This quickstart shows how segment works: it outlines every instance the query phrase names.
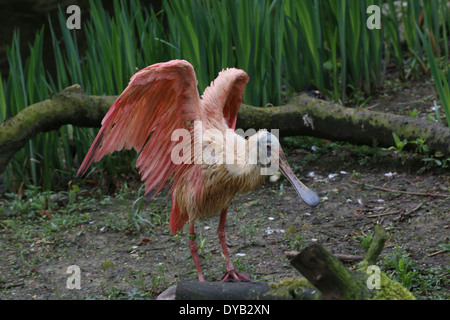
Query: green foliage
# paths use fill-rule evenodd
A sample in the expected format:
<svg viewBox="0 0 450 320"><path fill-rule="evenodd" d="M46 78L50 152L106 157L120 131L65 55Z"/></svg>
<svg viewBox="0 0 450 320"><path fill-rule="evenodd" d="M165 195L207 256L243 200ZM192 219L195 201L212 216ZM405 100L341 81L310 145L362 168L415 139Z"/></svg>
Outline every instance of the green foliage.
<svg viewBox="0 0 450 320"><path fill-rule="evenodd" d="M411 289L416 278L417 272L413 271L412 261L402 248L397 246L391 254L386 257L384 261L387 268L393 269L393 278L401 284L407 289Z"/></svg>
<svg viewBox="0 0 450 320"><path fill-rule="evenodd" d="M134 231L139 231L143 225L149 225L153 226L152 222L142 216L141 212L144 202L143 203L145 195L146 194L142 194L145 189L144 183L139 190L137 195L137 199L132 203L129 202L125 191L120 191L119 195L121 199L125 205L126 209L126 216L124 228L126 229L130 229Z"/></svg>
<svg viewBox="0 0 450 320"><path fill-rule="evenodd" d="M414 288L414 291L422 295L430 296L434 299L444 300L448 300L448 290L446 290L450 281L448 275L450 272L450 267L446 266L441 267L433 268L428 268L426 273L419 273L415 275L417 279L417 283Z"/></svg>
<svg viewBox="0 0 450 320"><path fill-rule="evenodd" d="M295 226L289 225L287 228L285 235L285 241L288 249L291 250L301 251L305 248L308 242L306 238L302 235L300 230L297 230Z"/></svg>
<svg viewBox="0 0 450 320"><path fill-rule="evenodd" d="M416 300L415 296L401 283L395 281L391 279L384 272L380 272L380 285L381 289L375 291L375 295L369 300Z"/></svg>
<svg viewBox="0 0 450 320"><path fill-rule="evenodd" d="M396 269L398 273L398 277L400 281L403 286L409 289L412 287L413 279L413 278L416 273L416 272L411 271L411 259L407 257L408 258L403 258L399 260Z"/></svg>
<svg viewBox="0 0 450 320"><path fill-rule="evenodd" d="M430 153L430 150L427 144L425 144L425 139L421 138L417 138L416 140L409 141L406 139L401 140L396 133L392 133L395 145L383 150L391 150L395 151L400 160L401 160L404 164L409 155L404 149L408 144L415 145L415 155L421 155L422 157L421 161L422 161L427 165L419 170L423 171L433 166L442 168L443 169L450 167L450 158L444 158L444 154L438 151L433 154Z"/></svg>
<svg viewBox="0 0 450 320"><path fill-rule="evenodd" d="M359 245L363 248L366 253L369 249L372 239L373 234L372 233L362 237L364 236L361 236L359 237L360 241L361 241Z"/></svg>
<svg viewBox="0 0 450 320"><path fill-rule="evenodd" d="M9 229L14 236L18 241L28 240L34 236L38 236L42 238L51 238L59 231L69 229L79 225L88 223L90 219L90 212L97 210L96 204L96 199L91 197L87 198L83 195L88 194L88 190L79 190L76 196L70 197L67 192L60 192L56 193L48 191L42 191L41 188L32 186L24 190L23 195L19 195L14 193L5 193L6 199L1 203L0 210L0 228Z"/></svg>
<svg viewBox="0 0 450 320"><path fill-rule="evenodd" d="M387 149L390 150L395 150L398 152L402 152L405 147L408 143L408 140L406 139L401 140L396 133L392 133L392 134L395 144L396 145L389 148Z"/></svg>

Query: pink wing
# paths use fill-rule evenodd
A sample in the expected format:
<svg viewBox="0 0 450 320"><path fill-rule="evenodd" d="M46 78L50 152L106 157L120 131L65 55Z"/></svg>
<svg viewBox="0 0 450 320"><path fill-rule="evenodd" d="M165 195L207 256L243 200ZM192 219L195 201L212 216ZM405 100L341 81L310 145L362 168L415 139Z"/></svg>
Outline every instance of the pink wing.
<svg viewBox="0 0 450 320"><path fill-rule="evenodd" d="M129 84L110 109L103 119L101 128L91 147L78 171L78 175L82 175L93 161L98 161L104 156L118 150L134 148L140 154L136 163L142 178L145 182L146 193L156 188L155 194L159 192L168 181L175 185L180 177L192 164L175 164L171 158L171 152L174 146L180 142L171 140L172 132L176 129L186 129L193 133L193 121L201 119L200 100L197 88L197 82L193 67L189 62L182 60L173 60L165 63L157 63L139 71L131 79Z"/></svg>
<svg viewBox="0 0 450 320"><path fill-rule="evenodd" d="M223 118L229 128L235 130L236 126L237 114L240 108L244 94L245 86L249 79L248 75L242 70L234 68L230 68L220 72L218 76L210 86L206 88L202 96L202 103L205 121L209 123L204 127L211 128L211 127L218 128L223 127Z"/></svg>

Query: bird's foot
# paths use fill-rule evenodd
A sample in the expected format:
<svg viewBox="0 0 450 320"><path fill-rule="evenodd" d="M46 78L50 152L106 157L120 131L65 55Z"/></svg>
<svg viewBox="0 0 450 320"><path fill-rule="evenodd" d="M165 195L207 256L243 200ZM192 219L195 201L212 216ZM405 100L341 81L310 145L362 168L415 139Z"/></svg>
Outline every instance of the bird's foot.
<svg viewBox="0 0 450 320"><path fill-rule="evenodd" d="M246 275L242 273L237 272L236 269L232 269L226 271L221 281L224 282L252 282L252 280Z"/></svg>

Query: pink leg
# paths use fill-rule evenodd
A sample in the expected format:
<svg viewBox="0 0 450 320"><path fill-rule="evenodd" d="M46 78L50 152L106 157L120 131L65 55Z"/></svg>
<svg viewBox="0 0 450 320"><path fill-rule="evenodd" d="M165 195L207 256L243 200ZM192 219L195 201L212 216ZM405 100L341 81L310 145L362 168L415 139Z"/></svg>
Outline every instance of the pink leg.
<svg viewBox="0 0 450 320"><path fill-rule="evenodd" d="M195 237L196 237L194 229L194 222L190 222L190 230L189 241L189 245L191 252L197 271L198 277L200 282L205 282L205 279L202 273L199 259L198 254L198 248L195 241Z"/></svg>
<svg viewBox="0 0 450 320"><path fill-rule="evenodd" d="M224 255L226 259L226 270L222 282L230 281L235 282L246 281L251 282L251 279L237 272L233 265L229 255L228 249L226 244L225 235L225 227L227 212L228 207L221 212L220 217L218 229L218 235L223 251Z"/></svg>

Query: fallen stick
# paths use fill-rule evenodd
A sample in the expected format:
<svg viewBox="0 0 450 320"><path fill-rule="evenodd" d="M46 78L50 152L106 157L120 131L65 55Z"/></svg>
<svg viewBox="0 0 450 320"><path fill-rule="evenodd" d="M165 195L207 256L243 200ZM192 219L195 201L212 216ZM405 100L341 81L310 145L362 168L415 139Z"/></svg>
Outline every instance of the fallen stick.
<svg viewBox="0 0 450 320"><path fill-rule="evenodd" d="M426 256L430 257L440 254L447 252L448 252L448 250L444 250L446 249L442 250L432 253Z"/></svg>
<svg viewBox="0 0 450 320"><path fill-rule="evenodd" d="M380 190L395 193L399 193L404 194L421 196L436 197L450 197L450 195L443 194L429 193L411 192L392 189L381 187L379 187L372 185L367 184L352 180L349 181L352 182L352 183L367 187L368 188Z"/></svg>
<svg viewBox="0 0 450 320"><path fill-rule="evenodd" d="M396 214L402 212L399 210L394 211L385 213L384 213L372 215L367 215L364 217L373 218L385 216Z"/></svg>

